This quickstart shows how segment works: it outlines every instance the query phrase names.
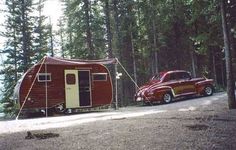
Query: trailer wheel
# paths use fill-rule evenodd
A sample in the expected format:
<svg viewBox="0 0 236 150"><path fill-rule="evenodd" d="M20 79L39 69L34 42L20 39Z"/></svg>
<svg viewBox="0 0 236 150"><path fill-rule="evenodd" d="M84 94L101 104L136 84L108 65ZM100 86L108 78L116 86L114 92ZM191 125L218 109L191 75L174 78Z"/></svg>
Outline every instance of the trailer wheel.
<svg viewBox="0 0 236 150"><path fill-rule="evenodd" d="M64 104L62 104L64 103L60 104L54 107L56 109L54 109L56 113L64 113L66 109L65 108Z"/></svg>

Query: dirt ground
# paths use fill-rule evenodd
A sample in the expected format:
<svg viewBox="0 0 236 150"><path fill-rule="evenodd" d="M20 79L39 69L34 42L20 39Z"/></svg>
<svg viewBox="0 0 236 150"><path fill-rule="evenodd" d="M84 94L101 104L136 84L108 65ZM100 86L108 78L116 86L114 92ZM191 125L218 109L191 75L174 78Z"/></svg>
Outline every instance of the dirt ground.
<svg viewBox="0 0 236 150"><path fill-rule="evenodd" d="M211 149L234 150L236 149L236 110L228 110L226 97L212 101L209 105L202 105L201 103L210 102L203 98L195 101L199 104L193 104L194 100L179 102L162 106L144 107L144 109L153 108L158 109L160 108L168 110L162 113L156 113L132 117L123 117L99 120L66 127L42 130L37 130L29 131L28 136L26 131L10 133L0 133L0 150L7 150L16 149L20 150L43 149L47 150L56 149L69 150L67 149L100 150L145 150L186 149L196 149L207 150ZM179 106L185 106L190 109L180 109ZM130 111L138 111L138 107Z"/></svg>

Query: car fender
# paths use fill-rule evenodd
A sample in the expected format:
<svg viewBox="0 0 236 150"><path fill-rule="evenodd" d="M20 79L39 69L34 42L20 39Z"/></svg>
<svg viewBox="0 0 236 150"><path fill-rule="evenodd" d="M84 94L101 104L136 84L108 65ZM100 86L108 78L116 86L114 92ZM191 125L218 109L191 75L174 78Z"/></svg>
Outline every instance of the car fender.
<svg viewBox="0 0 236 150"><path fill-rule="evenodd" d="M173 87L167 86L160 86L156 87L153 87L147 90L148 93L152 92L154 94L159 97L162 97L165 93L170 92L174 98L175 96L175 94L173 89L171 88Z"/></svg>
<svg viewBox="0 0 236 150"><path fill-rule="evenodd" d="M204 90L205 87L208 86L212 86L213 88L213 80L211 79L205 79L207 80L200 81L196 83L195 84L196 89L197 93L201 94Z"/></svg>

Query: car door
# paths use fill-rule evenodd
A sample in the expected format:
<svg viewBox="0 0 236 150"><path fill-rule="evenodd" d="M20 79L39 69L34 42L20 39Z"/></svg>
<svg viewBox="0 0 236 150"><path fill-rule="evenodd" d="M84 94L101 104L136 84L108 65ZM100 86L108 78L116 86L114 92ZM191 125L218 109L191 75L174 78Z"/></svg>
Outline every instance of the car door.
<svg viewBox="0 0 236 150"><path fill-rule="evenodd" d="M195 91L196 93L195 88L195 84L193 80L191 80L191 76L190 75L188 72L179 72L178 75L179 81L180 87L181 85L182 90L181 94L193 94Z"/></svg>
<svg viewBox="0 0 236 150"><path fill-rule="evenodd" d="M176 95L176 96L181 94L182 93L182 89L180 84L179 83L178 75L177 72L173 72L169 73L166 77L166 84L164 85L169 86L173 89L174 95Z"/></svg>

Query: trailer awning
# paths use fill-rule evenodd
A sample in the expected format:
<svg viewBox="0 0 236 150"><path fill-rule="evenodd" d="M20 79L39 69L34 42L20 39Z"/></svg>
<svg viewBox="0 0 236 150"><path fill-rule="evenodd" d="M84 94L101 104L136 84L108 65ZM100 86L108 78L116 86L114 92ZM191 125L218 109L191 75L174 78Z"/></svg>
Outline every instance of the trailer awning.
<svg viewBox="0 0 236 150"><path fill-rule="evenodd" d="M77 64L104 64L102 65L109 64L113 64L117 63L117 59L116 58L106 59L94 60L90 60L74 59L67 59L56 57L52 57L46 56L41 60L40 60L38 64L41 64L42 62L47 64L55 64L60 65L60 64L64 65Z"/></svg>

